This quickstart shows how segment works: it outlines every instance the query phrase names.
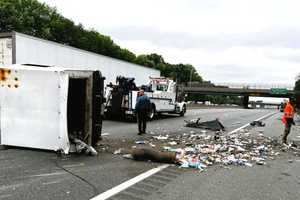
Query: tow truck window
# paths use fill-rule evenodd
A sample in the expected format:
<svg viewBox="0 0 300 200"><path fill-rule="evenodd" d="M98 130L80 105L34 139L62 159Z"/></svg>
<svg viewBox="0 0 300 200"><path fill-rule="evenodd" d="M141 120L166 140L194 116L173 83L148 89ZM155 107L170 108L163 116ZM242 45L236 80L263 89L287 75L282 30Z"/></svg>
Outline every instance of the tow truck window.
<svg viewBox="0 0 300 200"><path fill-rule="evenodd" d="M167 91L167 87L169 86L166 85L157 85L157 90L160 91Z"/></svg>

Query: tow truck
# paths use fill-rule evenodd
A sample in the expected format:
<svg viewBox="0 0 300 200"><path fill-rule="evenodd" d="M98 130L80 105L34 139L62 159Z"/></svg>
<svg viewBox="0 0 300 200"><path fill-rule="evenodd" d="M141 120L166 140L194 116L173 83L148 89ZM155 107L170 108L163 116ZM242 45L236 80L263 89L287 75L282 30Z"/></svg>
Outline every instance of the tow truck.
<svg viewBox="0 0 300 200"><path fill-rule="evenodd" d="M151 106L148 116L151 121L156 115L160 115L164 113L177 114L182 117L186 112L186 102L182 101L178 102L176 97L178 96L177 91L176 82L170 79L163 77L149 77L149 84L137 87L134 82L134 78L122 77L117 77L116 82L116 86L111 83L107 85L106 92L106 100L105 112L106 116L112 117L116 117L125 118L128 116L135 116L135 106L138 95L140 89L144 90L146 95L150 98Z"/></svg>

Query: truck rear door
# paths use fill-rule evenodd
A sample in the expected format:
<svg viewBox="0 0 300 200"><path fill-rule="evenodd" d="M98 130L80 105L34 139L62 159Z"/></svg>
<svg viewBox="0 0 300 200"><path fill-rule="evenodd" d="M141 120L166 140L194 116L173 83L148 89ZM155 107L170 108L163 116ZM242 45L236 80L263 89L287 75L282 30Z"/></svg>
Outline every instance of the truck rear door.
<svg viewBox="0 0 300 200"><path fill-rule="evenodd" d="M12 39L10 38L0 38L0 66L7 66L12 64Z"/></svg>

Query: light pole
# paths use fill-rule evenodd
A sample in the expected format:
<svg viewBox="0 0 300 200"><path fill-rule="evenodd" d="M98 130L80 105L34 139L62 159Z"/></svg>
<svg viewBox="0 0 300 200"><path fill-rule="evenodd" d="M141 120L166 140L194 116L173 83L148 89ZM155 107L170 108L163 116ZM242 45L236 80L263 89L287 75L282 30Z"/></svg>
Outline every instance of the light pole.
<svg viewBox="0 0 300 200"><path fill-rule="evenodd" d="M190 72L190 78L189 85L191 88L192 75L193 69L191 69Z"/></svg>

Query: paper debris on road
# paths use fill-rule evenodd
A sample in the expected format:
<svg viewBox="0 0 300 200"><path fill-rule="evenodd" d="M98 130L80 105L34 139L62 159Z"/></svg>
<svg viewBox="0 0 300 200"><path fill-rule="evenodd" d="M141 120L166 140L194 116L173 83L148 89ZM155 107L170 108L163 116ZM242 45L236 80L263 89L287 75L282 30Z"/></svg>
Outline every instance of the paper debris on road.
<svg viewBox="0 0 300 200"><path fill-rule="evenodd" d="M177 164L181 168L192 168L202 171L214 165L218 165L227 166L231 165L236 166L241 166L252 167L254 164L259 165L266 165L267 161L281 154L273 149L279 144L276 138L266 137L264 135L260 135L256 133L251 133L245 130L241 130L231 135L220 133L215 133L219 136L217 138L211 135L205 134L189 133L162 135L155 135L145 138L145 144L142 145L133 149L130 155L135 160L143 160L157 162L164 162Z"/></svg>

